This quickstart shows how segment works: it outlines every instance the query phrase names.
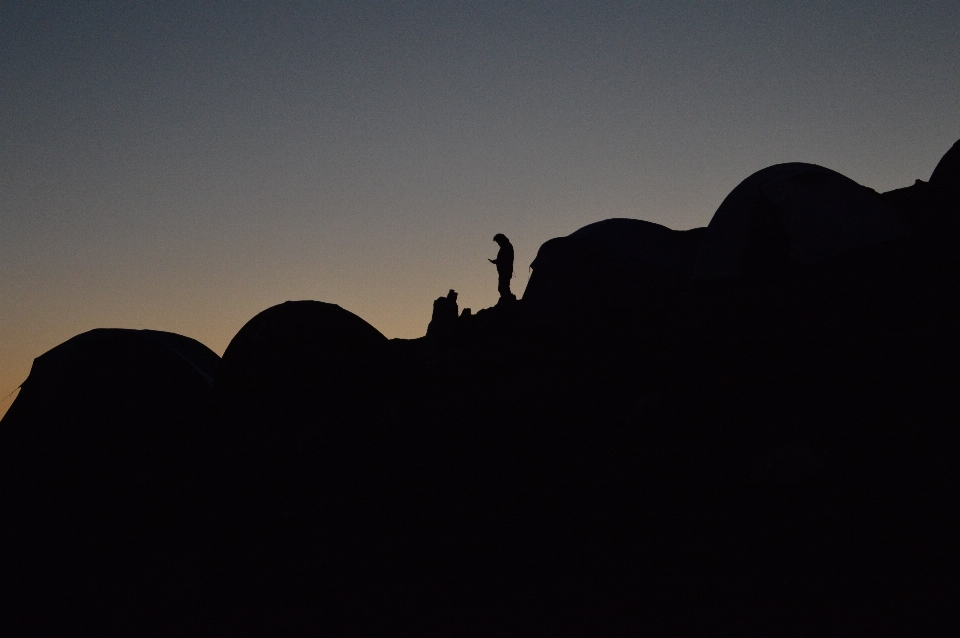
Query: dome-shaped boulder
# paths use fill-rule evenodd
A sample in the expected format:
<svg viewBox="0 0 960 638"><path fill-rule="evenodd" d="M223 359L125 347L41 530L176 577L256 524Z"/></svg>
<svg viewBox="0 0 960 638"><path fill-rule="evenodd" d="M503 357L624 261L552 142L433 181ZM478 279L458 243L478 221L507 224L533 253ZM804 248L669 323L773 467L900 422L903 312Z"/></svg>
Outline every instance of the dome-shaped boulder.
<svg viewBox="0 0 960 638"><path fill-rule="evenodd" d="M523 296L524 304L530 307L566 314L590 311L602 306L641 299L651 293L674 289L690 279L694 261L699 245L701 229L678 231L645 220L622 218L615 218L592 223L567 236L551 239L542 245L532 265L533 271Z"/></svg>
<svg viewBox="0 0 960 638"><path fill-rule="evenodd" d="M900 216L884 203L879 194L834 171L813 164L787 163L760 170L744 180L725 198L707 226L697 264L697 276L708 279L734 277L773 277L789 268L811 266L855 250L903 238L910 232Z"/></svg>
<svg viewBox="0 0 960 638"><path fill-rule="evenodd" d="M290 301L264 310L244 325L226 349L216 386L223 437L230 452L224 477L238 493L288 497L344 496L370 493L382 467L383 436L382 409L386 403L384 366L389 350L387 338L365 321L336 305L315 301Z"/></svg>
<svg viewBox="0 0 960 638"><path fill-rule="evenodd" d="M254 410L289 414L293 411L340 411L370 392L388 343L388 339L364 320L336 305L315 301L289 301L262 311L241 328L225 350L217 385L218 394L229 406L241 411Z"/></svg>
<svg viewBox="0 0 960 638"><path fill-rule="evenodd" d="M177 334L146 330L97 329L76 336L37 358L14 404L0 422L0 465L4 494L17 498L51 493L61 496L101 497L188 494L196 492L198 459L206 448L203 433L219 357L203 344Z"/></svg>

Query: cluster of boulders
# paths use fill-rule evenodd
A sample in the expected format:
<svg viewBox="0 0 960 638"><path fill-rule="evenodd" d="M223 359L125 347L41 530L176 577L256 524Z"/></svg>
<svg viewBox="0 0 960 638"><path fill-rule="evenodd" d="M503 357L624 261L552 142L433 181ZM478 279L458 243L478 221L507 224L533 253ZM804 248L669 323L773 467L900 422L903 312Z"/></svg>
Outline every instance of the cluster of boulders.
<svg viewBox="0 0 960 638"><path fill-rule="evenodd" d="M692 335L713 334L716 340L731 340L754 320L753 336L770 330L773 315L749 319L776 296L790 295L792 310L774 321L782 328L805 314L815 318L769 338L781 349L788 340L803 341L802 352L816 351L827 342L810 336L811 327L855 297L867 282L892 300L904 290L926 290L899 280L921 261L910 254L940 254L928 244L915 248L916 237L945 237L960 225L960 142L945 155L929 181L881 195L833 171L807 164L782 164L759 171L730 192L707 227L680 232L640 220L610 218L541 246L523 301L460 315L455 290L436 300L425 340L389 340L366 322L335 305L312 301L288 302L261 312L242 328L221 358L199 343L183 336L147 330L95 330L75 337L38 358L15 403L0 424L0 467L3 494L15 497L40 494L185 494L223 490L224 475L246 477L230 489L267 489L269 472L306 485L322 474L326 485L345 481L333 475L343 469L358 486L365 471L389 467L398 472L420 462L394 458L401 449L423 458L447 453L445 439L423 434L432 427L459 427L436 410L448 395L474 392L500 406L501 420L521 429L528 397L498 389L507 378L526 385L538 406L573 398L586 405L594 399L583 375L599 374L571 359L541 367L542 355L523 348L557 348L583 352L599 368L636 381L635 395L656 395L656 383L645 388L630 359L642 354L629 348L617 330L643 330L644 349L675 348L661 363L651 354L643 366L667 369L692 349ZM685 364L689 378L705 372L712 345ZM928 296L954 296L951 279L933 283ZM866 326L878 322L875 308L849 310ZM767 460L807 458L790 442L784 454L768 453ZM456 372L438 374L447 359L458 359ZM613 410L603 418L623 418L633 412ZM843 278L862 271L869 274L840 285ZM564 387L579 388L565 397L554 394ZM419 432L413 424L440 420ZM678 338L676 327L687 324L687 332ZM810 468L819 466L813 460L796 462ZM753 347L740 343L740 357ZM478 414L485 399L474 397Z"/></svg>
<svg viewBox="0 0 960 638"><path fill-rule="evenodd" d="M744 180L726 197L706 228L677 231L649 222L632 219L611 219L591 224L565 237L552 239L544 243L532 265L533 271L523 299L549 313L580 313L615 299L641 299L664 290L675 290L696 281L731 279L776 279L859 250L900 241L914 233L938 232L960 226L960 141L945 154L927 183L919 180L912 186L880 194L832 170L811 164L787 163L763 169Z"/></svg>
<svg viewBox="0 0 960 638"><path fill-rule="evenodd" d="M881 195L821 166L788 163L761 170L733 189L706 228L678 231L630 218L601 221L542 244L523 300L504 294L496 307L460 314L455 290L436 300L425 338L389 340L364 320L336 305L314 301L287 302L264 310L240 329L221 358L191 338L149 330L92 330L38 357L16 400L0 423L1 558L0 596L9 610L2 623L12 633L67 617L71 630L106 618L129 634L167 627L194 634L229 626L233 633L369 635L385 624L396 634L430 620L445 635L502 633L503 626L537 628L523 633L644 634L668 600L734 630L761 625L765 636L789 626L814 635L839 625L821 619L861 615L856 634L882 633L895 621L931 623L952 599L936 577L953 575L944 556L956 537L930 514L950 509L958 497L960 394L960 146L954 144L929 181ZM710 621L685 626L670 612L660 613L661 633L709 634ZM917 615L875 601L902 600L905 586ZM71 617L68 599L85 611ZM907 525L890 524L908 510Z"/></svg>

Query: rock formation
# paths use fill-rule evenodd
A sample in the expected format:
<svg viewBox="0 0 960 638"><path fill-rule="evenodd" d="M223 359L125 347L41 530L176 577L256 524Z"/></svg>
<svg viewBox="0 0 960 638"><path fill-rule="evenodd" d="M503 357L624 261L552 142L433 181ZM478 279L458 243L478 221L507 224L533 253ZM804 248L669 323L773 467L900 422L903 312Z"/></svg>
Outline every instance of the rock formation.
<svg viewBox="0 0 960 638"><path fill-rule="evenodd" d="M958 499L960 395L960 235L956 144L926 182L881 195L825 168L804 164L775 165L746 179L725 199L707 228L680 232L638 220L602 221L541 246L524 299L458 317L456 292L437 299L426 339L388 340L365 321L336 305L312 301L286 302L254 316L236 335L221 359L185 337L146 331L92 331L43 354L0 427L3 600L28 625L65 596L132 633L200 618L182 634L223 626L242 631L367 635L427 626L446 635L503 633L657 634L772 633L881 633L890 626L950 627L938 621L952 610L955 532L944 520ZM107 507L87 508L82 497L93 494Z"/></svg>

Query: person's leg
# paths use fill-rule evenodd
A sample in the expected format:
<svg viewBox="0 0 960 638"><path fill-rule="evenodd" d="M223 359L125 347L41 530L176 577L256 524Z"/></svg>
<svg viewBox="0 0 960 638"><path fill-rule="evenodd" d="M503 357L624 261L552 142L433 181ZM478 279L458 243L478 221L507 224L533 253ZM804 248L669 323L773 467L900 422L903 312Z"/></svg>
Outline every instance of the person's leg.
<svg viewBox="0 0 960 638"><path fill-rule="evenodd" d="M500 273L499 280L498 291L500 294L501 298L514 298L514 297L510 289L510 275L505 273Z"/></svg>

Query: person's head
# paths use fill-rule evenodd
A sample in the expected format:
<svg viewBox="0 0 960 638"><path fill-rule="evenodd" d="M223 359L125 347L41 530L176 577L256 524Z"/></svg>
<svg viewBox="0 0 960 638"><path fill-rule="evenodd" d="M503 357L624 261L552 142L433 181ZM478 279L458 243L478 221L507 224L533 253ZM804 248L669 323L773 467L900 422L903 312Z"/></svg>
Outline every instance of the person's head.
<svg viewBox="0 0 960 638"><path fill-rule="evenodd" d="M501 245L505 243L509 243L507 237L501 233L497 233L493 238L494 239L492 240Z"/></svg>

